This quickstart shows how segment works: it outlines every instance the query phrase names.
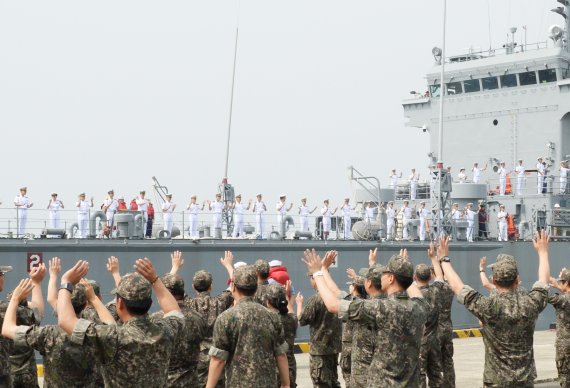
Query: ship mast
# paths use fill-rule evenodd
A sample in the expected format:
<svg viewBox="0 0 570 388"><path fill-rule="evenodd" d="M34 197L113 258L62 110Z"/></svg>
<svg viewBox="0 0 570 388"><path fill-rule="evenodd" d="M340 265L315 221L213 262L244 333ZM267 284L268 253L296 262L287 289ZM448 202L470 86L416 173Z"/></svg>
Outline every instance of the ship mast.
<svg viewBox="0 0 570 388"><path fill-rule="evenodd" d="M437 165L438 177L437 182L438 184L436 213L437 217L437 227L438 235L441 236L443 228L444 220L447 218L445 212L443 188L443 176L444 172L443 157L443 124L444 102L444 98L446 91L444 79L445 73L446 32L446 20L447 0L443 0L443 23L442 40L441 61L440 84L440 98L439 115L438 138L438 161Z"/></svg>

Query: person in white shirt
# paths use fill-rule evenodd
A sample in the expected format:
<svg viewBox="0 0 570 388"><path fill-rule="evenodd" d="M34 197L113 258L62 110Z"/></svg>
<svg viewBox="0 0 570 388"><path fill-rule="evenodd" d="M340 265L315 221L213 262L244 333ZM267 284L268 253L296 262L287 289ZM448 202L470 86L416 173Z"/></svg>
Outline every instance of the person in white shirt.
<svg viewBox="0 0 570 388"><path fill-rule="evenodd" d="M505 206L500 204L499 211L497 214L498 228L498 241L508 241L507 226L507 218L508 214L505 210Z"/></svg>
<svg viewBox="0 0 570 388"><path fill-rule="evenodd" d="M345 240L350 239L351 235L351 212L355 209L349 204L350 199L349 198L345 198L343 203L340 207L341 210L343 215L343 237Z"/></svg>
<svg viewBox="0 0 570 388"><path fill-rule="evenodd" d="M409 235L409 225L412 218L413 210L408 206L409 202L404 200L402 208L398 212L402 214L402 218L403 228L402 234L403 240L408 240L410 236Z"/></svg>
<svg viewBox="0 0 570 388"><path fill-rule="evenodd" d="M139 192L139 196L135 199L135 203L137 204L138 210L142 213L143 217L143 237L146 233L148 220L148 205L149 201L145 198L146 191L142 190Z"/></svg>
<svg viewBox="0 0 570 388"><path fill-rule="evenodd" d="M542 194L545 175L545 167L543 163L542 156L537 159L536 171L537 169L537 194Z"/></svg>
<svg viewBox="0 0 570 388"><path fill-rule="evenodd" d="M501 162L497 172L499 176L499 192L501 196L504 196L506 192L506 178L509 173L505 167L506 163L504 162L505 161Z"/></svg>
<svg viewBox="0 0 570 388"><path fill-rule="evenodd" d="M389 200L388 205L388 206L386 210L387 222L386 226L387 232L387 240L393 240L395 235L395 228L396 210L392 207L394 206L394 202Z"/></svg>
<svg viewBox="0 0 570 388"><path fill-rule="evenodd" d="M430 213L430 212L426 207L426 203L427 202L424 201L420 202L420 209L418 210L418 214L420 221L420 241L425 241L426 236L426 232L429 228L428 221Z"/></svg>
<svg viewBox="0 0 570 388"><path fill-rule="evenodd" d="M559 169L560 175L559 179L560 187L560 191L561 195L566 193L568 178L568 174L569 170L565 162L561 162L560 165Z"/></svg>
<svg viewBox="0 0 570 388"><path fill-rule="evenodd" d="M109 190L108 195L104 202L103 207L103 211L105 212L107 220L107 223L109 227L113 228L114 215L117 211L119 205L118 201L114 198L114 190Z"/></svg>
<svg viewBox="0 0 570 388"><path fill-rule="evenodd" d="M60 210L64 208L63 202L57 198L58 194L52 191L51 197L48 203L47 208L50 212L50 218L51 228L56 229L60 227Z"/></svg>
<svg viewBox="0 0 570 388"><path fill-rule="evenodd" d="M93 206L93 197L91 197L90 202L86 201L86 196L84 192L78 195L78 200L76 204L77 209L78 213L78 230L79 238L83 239L87 238L88 227L89 215L89 211Z"/></svg>
<svg viewBox="0 0 570 388"><path fill-rule="evenodd" d="M331 222L332 217L336 212L339 208L335 208L332 212L329 206L329 200L327 199L323 201L323 206L321 209L322 218L323 240L327 240L330 234L332 221Z"/></svg>
<svg viewBox="0 0 570 388"><path fill-rule="evenodd" d="M368 201L367 203L367 207L365 209L365 220L368 224L375 221L376 219L377 208L375 205L372 201Z"/></svg>
<svg viewBox="0 0 570 388"><path fill-rule="evenodd" d="M213 224L214 234L215 238L222 238L222 215L223 211L226 207L224 202L221 199L221 193L217 193L215 196L216 198L214 202L208 201L208 209L213 212Z"/></svg>
<svg viewBox="0 0 570 388"><path fill-rule="evenodd" d="M473 177L473 183L479 183L481 177L481 173L487 169L487 164L484 165L486 166L482 169L481 170L478 166L478 163L476 162L473 167L472 169Z"/></svg>
<svg viewBox="0 0 570 388"><path fill-rule="evenodd" d="M475 220L477 213L472 210L473 205L472 203L468 203L464 211L464 214L465 218L468 222L467 232L466 235L468 242L473 242L473 235Z"/></svg>
<svg viewBox="0 0 570 388"><path fill-rule="evenodd" d="M461 219L463 215L462 211L459 210L459 205L458 203L454 203L452 206L451 213L451 219L457 221Z"/></svg>
<svg viewBox="0 0 570 388"><path fill-rule="evenodd" d="M300 216L301 231L304 232L309 232L309 225L308 216L314 213L314 212L317 208L317 206L315 206L311 211L307 205L307 198L305 197L301 199L301 206L298 207L298 213Z"/></svg>
<svg viewBox="0 0 570 388"><path fill-rule="evenodd" d="M27 209L32 207L33 203L29 199L27 196L27 187L21 187L19 195L14 198L14 204L17 210L18 223L17 228L17 237L24 237L26 232L27 216Z"/></svg>
<svg viewBox="0 0 570 388"><path fill-rule="evenodd" d="M515 169L515 172L517 176L517 187L516 191L518 196L522 195L524 186L525 186L525 182L526 178L525 179L526 172L525 168L523 165L523 160L519 160L517 165Z"/></svg>
<svg viewBox="0 0 570 388"><path fill-rule="evenodd" d="M390 177L389 175L390 181L389 188L392 189L396 189L398 183L398 179L402 177L402 172L400 172L400 176L396 174L396 169L393 169L391 172Z"/></svg>
<svg viewBox="0 0 570 388"><path fill-rule="evenodd" d="M463 167L459 169L461 170L460 171L457 176L458 182L461 184L466 183L467 176L465 172L465 168Z"/></svg>
<svg viewBox="0 0 570 388"><path fill-rule="evenodd" d="M417 193L417 186L419 179L419 174L417 174L415 168L411 168L411 174L408 179L408 180L410 184L410 200L414 201L416 199Z"/></svg>
<svg viewBox="0 0 570 388"><path fill-rule="evenodd" d="M262 200L262 194L257 194L256 198L257 198L253 208L253 212L255 213L256 224L255 231L257 239L264 239L264 213L268 210L265 204Z"/></svg>
<svg viewBox="0 0 570 388"><path fill-rule="evenodd" d="M176 207L176 204L172 203L172 194L168 193L165 197L166 197L166 201L162 204L163 222L163 226L164 230L168 231L169 235L171 235L173 223L173 213Z"/></svg>
<svg viewBox="0 0 570 388"><path fill-rule="evenodd" d="M198 219L199 211L203 211L205 206L205 202L203 203L201 208L197 203L197 198L196 194L191 196L191 201L188 205L186 210L188 210L189 218L189 232L191 238L199 238L198 225Z"/></svg>
<svg viewBox="0 0 570 388"><path fill-rule="evenodd" d="M286 196L287 195L283 194L279 196L279 201L276 205L276 210L278 214L277 217L277 221L278 229L280 233L282 238L285 238L286 228L285 222L286 218L287 212L291 210L293 206L292 202L288 208L286 202Z"/></svg>
<svg viewBox="0 0 570 388"><path fill-rule="evenodd" d="M253 200L249 200L247 207L241 202L242 197L239 193L235 198L235 202L230 206L234 211L234 224L232 234L233 238L241 237L245 237L244 228L244 215L245 211L250 209L252 201Z"/></svg>

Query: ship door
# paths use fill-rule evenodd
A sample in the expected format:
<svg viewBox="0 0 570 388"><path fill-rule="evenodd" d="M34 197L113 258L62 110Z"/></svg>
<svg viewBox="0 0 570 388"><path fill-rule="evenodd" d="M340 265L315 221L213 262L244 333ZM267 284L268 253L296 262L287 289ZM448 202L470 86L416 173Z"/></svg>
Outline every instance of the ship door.
<svg viewBox="0 0 570 388"><path fill-rule="evenodd" d="M570 111L562 117L561 122L561 137L560 158L561 161L566 160L570 160Z"/></svg>

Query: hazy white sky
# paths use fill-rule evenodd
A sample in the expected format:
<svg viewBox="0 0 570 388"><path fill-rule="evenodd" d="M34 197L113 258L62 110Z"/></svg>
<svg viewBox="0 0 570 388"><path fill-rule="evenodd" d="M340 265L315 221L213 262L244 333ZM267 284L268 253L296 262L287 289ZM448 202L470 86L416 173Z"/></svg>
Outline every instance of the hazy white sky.
<svg viewBox="0 0 570 388"><path fill-rule="evenodd" d="M235 32L238 16L238 1L101 1L97 2L55 1L0 1L0 121L2 176L0 199L9 204L20 186L28 185L30 198L43 206L52 190L58 191L62 200L70 202L83 190L100 202L109 188L132 197L142 188L149 189L153 174L175 194L174 201L186 203L194 192L202 199L212 197L223 174ZM329 196L334 204L351 192L346 168L350 165L385 182L390 168L403 169L406 175L413 166L425 172L428 137L416 129L405 127L401 101L412 90L425 91L424 76L433 63L431 48L441 44L441 0L380 1L296 0L284 1L242 0L239 15L240 30L229 175L230 181L247 199L260 190L271 204L282 191L295 200L306 194L313 204ZM528 26L528 43L546 40L548 26L563 19L547 10L559 5L555 0L498 0L480 1L448 0L448 54L459 54L470 46L489 48L489 12L493 47L503 45L509 26Z"/></svg>

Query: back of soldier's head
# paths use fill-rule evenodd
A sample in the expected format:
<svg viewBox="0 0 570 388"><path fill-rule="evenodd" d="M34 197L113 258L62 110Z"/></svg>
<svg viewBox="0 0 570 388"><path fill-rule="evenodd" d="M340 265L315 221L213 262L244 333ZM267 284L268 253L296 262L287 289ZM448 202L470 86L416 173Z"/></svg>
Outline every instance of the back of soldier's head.
<svg viewBox="0 0 570 388"><path fill-rule="evenodd" d="M167 273L161 277L161 280L165 286L176 299L183 299L185 295L184 284L184 280L177 274Z"/></svg>
<svg viewBox="0 0 570 388"><path fill-rule="evenodd" d="M278 284L270 284L266 289L265 299L268 304L272 307L278 310L280 314L288 314L288 304L287 297L285 289L282 285Z"/></svg>
<svg viewBox="0 0 570 388"><path fill-rule="evenodd" d="M494 264L490 265L493 273L493 279L496 285L503 288L511 288L517 285L518 273L518 269L516 260L512 255L501 254L497 256L497 260Z"/></svg>
<svg viewBox="0 0 570 388"><path fill-rule="evenodd" d="M392 273L395 277L396 281L403 289L407 289L413 282L413 276L414 270L412 264L408 260L403 257L399 255L393 255L390 259L386 267L386 272Z"/></svg>
<svg viewBox="0 0 570 388"><path fill-rule="evenodd" d="M369 268L363 268L359 270L359 275L367 281L369 281L371 286L377 291L381 291L382 285L381 279L383 274L386 270L386 267L381 265L377 265Z"/></svg>
<svg viewBox="0 0 570 388"><path fill-rule="evenodd" d="M431 276L431 270L429 266L425 264L421 264L417 265L415 271L415 276L417 280L423 282L427 282L430 280Z"/></svg>
<svg viewBox="0 0 570 388"><path fill-rule="evenodd" d="M83 311L87 304L87 298L86 291L85 287L81 284L77 284L74 289L71 295L71 303L73 307L74 311L77 316Z"/></svg>
<svg viewBox="0 0 570 388"><path fill-rule="evenodd" d="M198 292L204 292L209 290L212 285L212 277L211 273L201 270L196 272L193 278L192 283L194 289Z"/></svg>
<svg viewBox="0 0 570 388"><path fill-rule="evenodd" d="M138 316L147 314L152 304L152 291L151 284L144 277L137 273L129 273L122 277L117 287L112 292L123 301L126 309L129 314Z"/></svg>
<svg viewBox="0 0 570 388"><path fill-rule="evenodd" d="M234 271L232 281L233 284L238 291L245 296L253 296L257 290L257 273L255 267L251 265L246 265L236 268Z"/></svg>
<svg viewBox="0 0 570 388"><path fill-rule="evenodd" d="M269 277L270 267L269 263L266 260L260 259L256 261L254 265L257 273L260 279L265 280Z"/></svg>

